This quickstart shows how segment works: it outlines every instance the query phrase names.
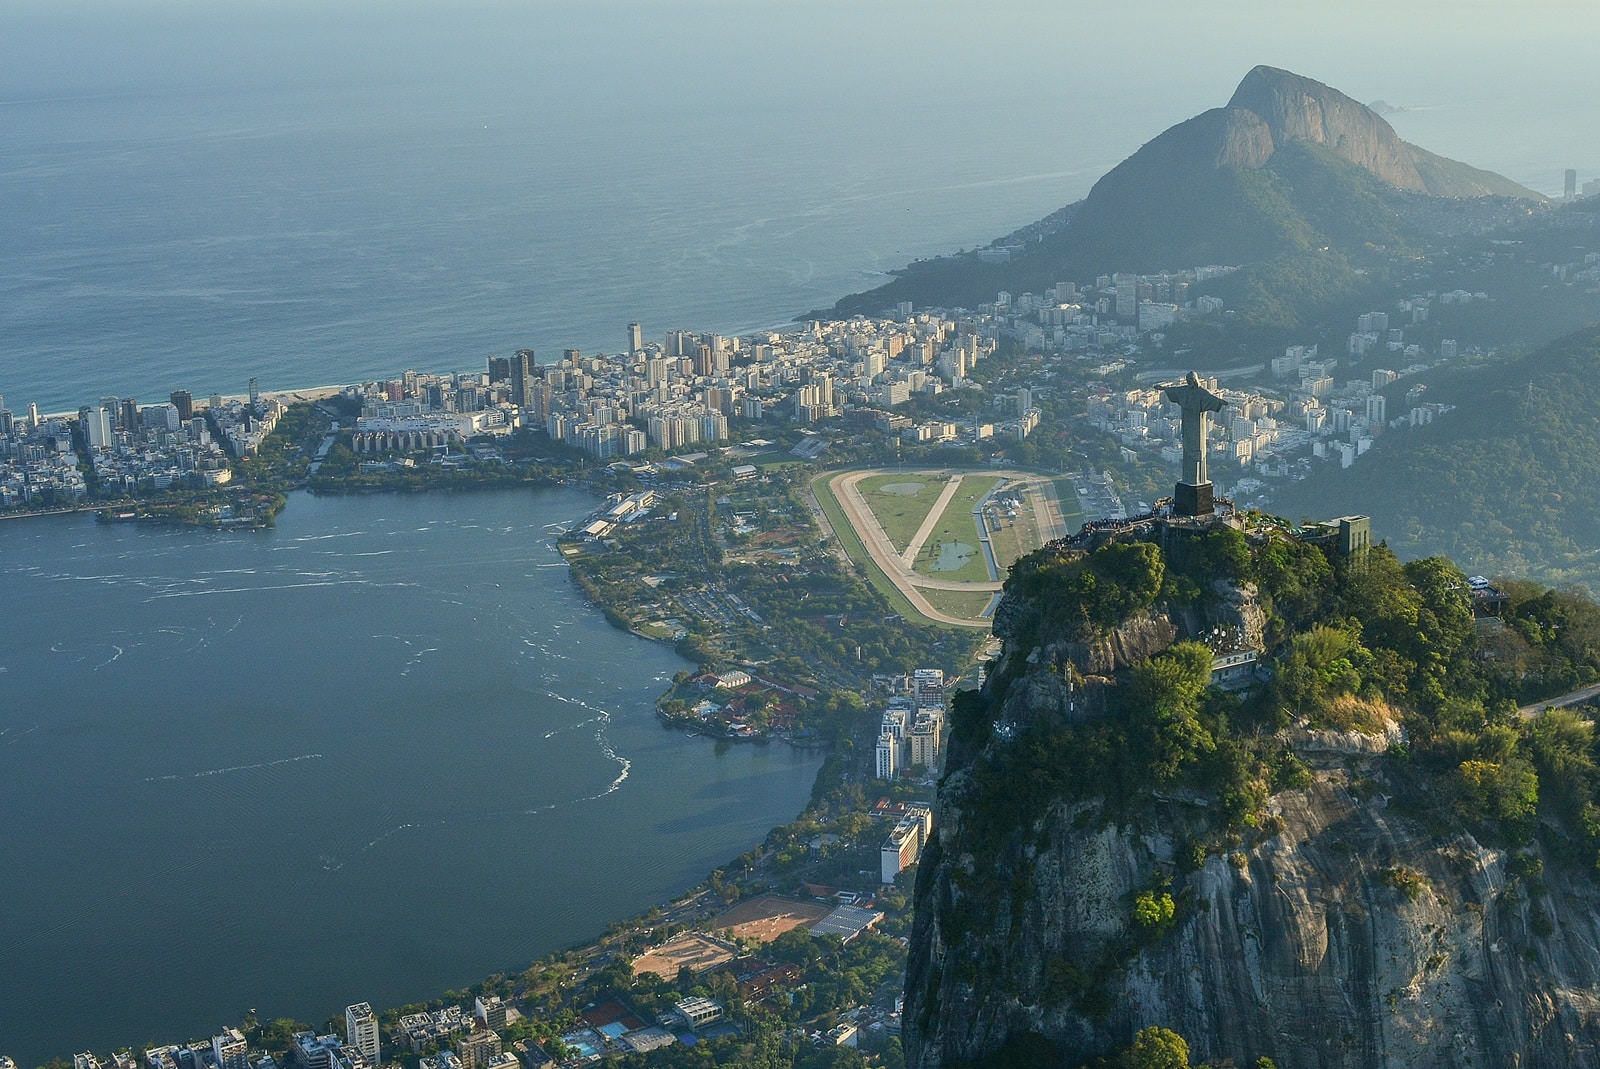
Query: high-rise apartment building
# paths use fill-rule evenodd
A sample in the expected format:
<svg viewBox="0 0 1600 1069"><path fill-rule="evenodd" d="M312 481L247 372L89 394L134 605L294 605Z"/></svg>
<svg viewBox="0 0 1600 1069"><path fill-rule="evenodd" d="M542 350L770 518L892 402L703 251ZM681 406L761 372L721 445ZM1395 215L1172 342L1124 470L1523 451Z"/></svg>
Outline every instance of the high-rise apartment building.
<svg viewBox="0 0 1600 1069"><path fill-rule="evenodd" d="M1122 320L1135 319L1137 315L1139 295L1139 280L1137 276L1118 274L1115 278L1115 315Z"/></svg>
<svg viewBox="0 0 1600 1069"><path fill-rule="evenodd" d="M378 1021L369 1004L364 1002L348 1006L346 1012L347 1034L347 1043L361 1051L369 1063L374 1066L381 1064Z"/></svg>
<svg viewBox="0 0 1600 1069"><path fill-rule="evenodd" d="M229 1027L222 1033L214 1036L212 1041L213 1055L218 1069L249 1069L248 1046L243 1035L237 1028Z"/></svg>
<svg viewBox="0 0 1600 1069"><path fill-rule="evenodd" d="M97 406L90 411L87 426L88 445L95 449L109 449L114 445L112 412L103 406Z"/></svg>
<svg viewBox="0 0 1600 1069"><path fill-rule="evenodd" d="M496 1032L486 1029L472 1032L458 1040L455 1050L465 1069L483 1069L494 1055L500 1054L502 1050L502 1041Z"/></svg>
<svg viewBox="0 0 1600 1069"><path fill-rule="evenodd" d="M535 353L529 349L517 350L510 362L508 377L511 389L511 402L520 407L528 407L530 403L530 392L535 364Z"/></svg>
<svg viewBox="0 0 1600 1069"><path fill-rule="evenodd" d="M641 323L629 323L627 329L628 352L633 355L643 351L642 328Z"/></svg>

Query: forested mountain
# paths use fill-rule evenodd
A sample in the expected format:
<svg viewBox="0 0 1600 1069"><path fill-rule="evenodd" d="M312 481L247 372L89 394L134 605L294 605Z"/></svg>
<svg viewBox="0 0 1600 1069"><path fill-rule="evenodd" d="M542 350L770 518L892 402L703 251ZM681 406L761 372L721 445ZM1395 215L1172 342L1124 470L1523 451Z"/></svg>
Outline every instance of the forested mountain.
<svg viewBox="0 0 1600 1069"><path fill-rule="evenodd" d="M973 307L1003 289L1037 292L1061 280L1084 281L1109 272L1152 272L1212 263L1251 264L1286 256L1319 260L1317 274L1335 283L1375 248L1391 250L1428 236L1394 202L1404 195L1440 198L1507 197L1539 202L1543 197L1502 177L1405 144L1383 117L1326 84L1263 65L1247 74L1227 106L1209 110L1160 134L1099 180L1063 224L1025 246L1010 263L986 264L969 255L913 264L883 288L841 299L836 313L873 313L904 299L920 305Z"/></svg>
<svg viewBox="0 0 1600 1069"><path fill-rule="evenodd" d="M1383 546L1349 557L1304 541L1278 520L1250 515L1243 525L1119 535L1089 551L1047 546L1013 568L994 626L1005 645L981 691L958 695L934 838L920 859L903 1024L907 1065L916 1069L1141 1069L1199 1064L1314 1069L1457 1069L1600 1064L1600 1024L1593 1011L1600 946L1600 767L1594 725L1569 709L1519 716L1517 704L1600 680L1600 607L1581 597L1511 583L1498 620L1476 619L1463 574L1442 557L1401 563ZM1245 691L1212 686L1218 634L1236 635L1261 651L1263 669Z"/></svg>
<svg viewBox="0 0 1600 1069"><path fill-rule="evenodd" d="M1592 327L1559 340L1530 355L1474 373L1441 377L1431 385L1427 399L1457 407L1434 424L1381 438L1363 461L1347 469L1324 469L1309 480L1274 491L1271 507L1292 517L1364 512L1373 516L1375 532L1405 557L1444 553L1470 569L1492 575L1534 576L1548 582L1581 582L1600 590L1600 397L1600 328Z"/></svg>

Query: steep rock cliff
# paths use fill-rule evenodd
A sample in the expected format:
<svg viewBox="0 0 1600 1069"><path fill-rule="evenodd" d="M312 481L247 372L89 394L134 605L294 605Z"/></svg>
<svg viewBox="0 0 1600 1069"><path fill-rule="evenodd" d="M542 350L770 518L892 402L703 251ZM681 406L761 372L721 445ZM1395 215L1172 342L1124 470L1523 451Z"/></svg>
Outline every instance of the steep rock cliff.
<svg viewBox="0 0 1600 1069"><path fill-rule="evenodd" d="M1446 197L1471 197L1497 195L1539 200L1537 194L1501 176L1429 153L1401 140L1389 123L1375 111L1323 83L1276 68L1257 65L1239 84L1228 106L1255 116L1268 130L1274 144L1281 146L1295 140L1319 145L1399 189ZM1238 166L1261 166L1253 156L1236 160Z"/></svg>
<svg viewBox="0 0 1600 1069"><path fill-rule="evenodd" d="M1026 784L989 782L997 749L1018 745L1032 718L1060 716L1082 656L1107 673L1204 623L1252 627L1262 611L1251 591L1224 586L1205 615L1157 607L1089 644L1038 626L1039 608L1013 589L996 620L1006 647L980 699L957 709L957 730L940 796L936 833L920 864L904 1019L907 1064L914 1067L1035 1065L1073 1067L1126 1043L1143 1027L1161 1024L1186 1036L1196 1059L1248 1065L1267 1055L1282 1069L1425 1069L1600 1065L1600 896L1586 867L1545 858L1538 846L1495 849L1434 814L1402 805L1408 762L1393 754L1405 741L1395 723L1370 724L1366 734L1294 725L1279 735L1308 770L1295 786L1271 794L1257 828L1219 838L1217 800L1186 790L1154 790L1134 805L1094 796L1031 806ZM1134 909L1142 894L1173 897L1170 920L1141 924ZM1061 762L1094 762L1092 753L1061 753ZM1081 715L1105 715L1104 693Z"/></svg>

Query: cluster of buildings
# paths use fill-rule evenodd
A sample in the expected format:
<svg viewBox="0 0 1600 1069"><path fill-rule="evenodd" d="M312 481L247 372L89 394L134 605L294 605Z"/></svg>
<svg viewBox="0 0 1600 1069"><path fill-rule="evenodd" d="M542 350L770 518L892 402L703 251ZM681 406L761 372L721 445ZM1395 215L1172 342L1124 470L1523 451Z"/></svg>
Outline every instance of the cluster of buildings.
<svg viewBox="0 0 1600 1069"><path fill-rule="evenodd" d="M257 1069L273 1069L275 1063L269 1054L253 1058L244 1036L238 1029L230 1027L209 1039L149 1048L143 1052L143 1063L147 1069ZM130 1052L120 1052L111 1056L109 1069L135 1069L140 1060ZM85 1053L74 1056L74 1069L101 1069L101 1062L93 1054Z"/></svg>
<svg viewBox="0 0 1600 1069"><path fill-rule="evenodd" d="M1062 281L1042 294L1026 293L1016 296L1002 290L993 302L980 304L977 312L999 330L1040 351L1089 353L1120 350L1147 334L1159 345L1159 334L1182 320L1221 312L1225 304L1215 296L1191 294L1195 285L1238 271L1237 266L1209 265L1183 271L1147 275L1124 273L1098 276L1091 286Z"/></svg>
<svg viewBox="0 0 1600 1069"><path fill-rule="evenodd" d="M232 481L232 458L254 455L287 409L278 400L261 397L252 378L249 399L212 396L208 405L198 404L188 390L172 391L167 401L142 405L133 397L106 396L72 414L42 416L34 404L22 418L0 403L0 508L67 506L83 503L90 490L84 463L92 470L99 495L112 496L178 488L219 487Z"/></svg>
<svg viewBox="0 0 1600 1069"><path fill-rule="evenodd" d="M379 1022L368 1003L357 1003L346 1008L346 1035L342 1039L336 1034L318 1036L309 1031L297 1033L292 1038L291 1048L295 1063L303 1069L377 1069L381 1064Z"/></svg>
<svg viewBox="0 0 1600 1069"><path fill-rule="evenodd" d="M903 771L916 767L933 769L941 754L945 714L945 675L940 669L917 669L908 677L895 677L904 681L890 698L881 719L875 754L875 774L878 779L893 780Z"/></svg>
<svg viewBox="0 0 1600 1069"><path fill-rule="evenodd" d="M352 437L352 451L361 455L436 450L477 437L506 435L521 426L521 413L512 402L511 391L506 383L493 384L491 372L432 374L407 371L397 378L368 382L346 388L342 393L348 401L361 405Z"/></svg>
<svg viewBox="0 0 1600 1069"><path fill-rule="evenodd" d="M134 398L103 397L98 404L81 408L78 414L85 452L94 470L102 494L122 494L179 487L197 488L223 485L232 480L229 454L214 437L211 426L187 390L174 391L167 402L140 406ZM259 421L244 403L234 402L228 442L237 449L250 442L252 453L259 444L246 427ZM212 398L212 411L220 413L225 409L220 398ZM277 423L276 402L267 402L274 407L270 422Z"/></svg>
<svg viewBox="0 0 1600 1069"><path fill-rule="evenodd" d="M1207 445L1208 461L1216 472L1237 471L1243 491L1255 488L1261 478L1304 477L1312 460L1333 460L1348 468L1387 431L1430 424L1453 407L1427 401L1426 385L1416 384L1398 398L1391 384L1432 367L1417 345L1404 343L1402 328L1390 328L1388 312L1362 314L1350 341L1352 355L1343 358L1346 363L1381 352L1405 362L1397 370L1375 366L1352 377L1338 377L1341 360L1320 355L1317 346L1291 346L1269 363L1273 385L1233 389L1213 378L1199 380L1228 405L1213 422ZM1182 455L1180 414L1158 386L1117 390L1106 386L1090 390L1088 420L1096 429L1116 436L1126 451L1157 451L1165 462L1176 464ZM1454 339L1443 339L1433 357L1436 364L1452 361L1460 351ZM1425 301L1406 302L1407 307L1425 317Z"/></svg>
<svg viewBox="0 0 1600 1069"><path fill-rule="evenodd" d="M975 365L996 350L997 327L987 314L960 320L908 313L904 319L852 319L741 338L670 330L661 342L645 342L638 324L629 325L627 353L586 357L578 350L565 350L559 363L539 364L531 350L489 359L486 372L432 375L409 372L399 378L350 387L345 394L362 405L353 442L356 453L410 452L525 427L543 428L551 438L598 457L631 456L651 447L669 451L728 439L730 419L778 419L807 424L844 414L915 441L942 441L1007 433L1025 436L1038 424L1039 414L1026 397L1009 399L1005 411L972 427L940 422L920 423L882 411L922 394L962 386Z"/></svg>
<svg viewBox="0 0 1600 1069"><path fill-rule="evenodd" d="M543 428L551 438L598 457L631 456L651 447L669 451L728 439L730 419L788 421L804 425L849 413L859 422L917 441L953 440L965 431L954 424L920 423L883 411L914 397L964 385L975 364L995 352L998 332L989 315L956 319L908 313L902 318L816 322L790 332L765 332L743 338L669 330L661 342L645 342L638 324L629 325L627 352L586 357L579 350L565 350L559 363L538 365L531 350L520 350L512 358L490 357L482 396L501 399L515 409L517 424ZM1024 436L1039 422L1037 412L1028 404L969 431L977 437L1009 432Z"/></svg>
<svg viewBox="0 0 1600 1069"><path fill-rule="evenodd" d="M1288 396L1272 396L1262 391L1227 388L1211 377L1200 382L1225 400L1228 407L1214 425L1215 434L1207 444L1208 458L1218 472L1253 470L1264 477L1285 477L1298 470L1291 465L1297 453L1317 458L1337 457L1346 468L1367 451L1386 425L1387 399L1371 385L1393 372L1376 372L1372 380L1353 380L1338 384L1327 373L1332 362L1311 361L1298 388L1282 391ZM1090 393L1089 422L1099 430L1116 435L1126 449L1158 451L1163 460L1174 465L1181 459L1180 421L1176 406L1167 401L1158 387L1114 391L1106 388Z"/></svg>
<svg viewBox="0 0 1600 1069"><path fill-rule="evenodd" d="M1586 198L1600 196L1600 180L1593 179L1583 183L1580 194L1578 180L1578 171L1573 168L1569 168L1564 171L1564 179L1563 200L1570 201L1577 199L1580 195Z"/></svg>
<svg viewBox="0 0 1600 1069"><path fill-rule="evenodd" d="M87 496L87 486L73 447L72 429L68 420L62 417L42 418L34 404L25 417L19 417L6 407L0 397L0 509L24 505L42 507L75 505Z"/></svg>
<svg viewBox="0 0 1600 1069"><path fill-rule="evenodd" d="M941 756L946 711L944 671L923 667L905 676L877 677L875 683L891 692L880 722L880 732L875 751L875 774L878 779L892 780L911 768L933 769ZM880 847L880 882L892 885L900 873L916 863L933 830L932 809L925 805L892 805L881 801L874 814L897 820Z"/></svg>
<svg viewBox="0 0 1600 1069"><path fill-rule="evenodd" d="M502 1041L496 1029L504 1029L517 1014L497 996L479 996L470 1017L457 1005L435 1012L401 1017L391 1041L404 1044L416 1055L425 1049L438 1052L422 1059L423 1069L520 1069L522 1063L516 1054L502 1051ZM230 1026L209 1039L150 1047L139 1054L123 1050L104 1060L89 1052L74 1056L74 1069L278 1069L272 1055L251 1050L243 1032ZM344 1034L294 1033L289 1048L294 1062L301 1069L379 1069L382 1063L380 1022L369 1003L347 1006Z"/></svg>

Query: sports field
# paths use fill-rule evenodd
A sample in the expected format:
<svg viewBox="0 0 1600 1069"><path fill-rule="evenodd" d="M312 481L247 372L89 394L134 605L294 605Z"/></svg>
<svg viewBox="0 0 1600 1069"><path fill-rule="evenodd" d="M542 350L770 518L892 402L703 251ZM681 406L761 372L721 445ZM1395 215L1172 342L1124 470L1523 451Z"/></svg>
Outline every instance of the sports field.
<svg viewBox="0 0 1600 1069"><path fill-rule="evenodd" d="M681 968L686 966L697 973L732 960L735 955L734 950L722 941L697 933L685 932L663 944L648 951L633 961L634 974L650 973L669 979L676 979Z"/></svg>
<svg viewBox="0 0 1600 1069"><path fill-rule="evenodd" d="M752 938L766 944L794 927L810 927L831 913L831 907L814 902L792 899L774 895L762 895L736 905L712 920L709 927L716 931L729 930L736 938Z"/></svg>

